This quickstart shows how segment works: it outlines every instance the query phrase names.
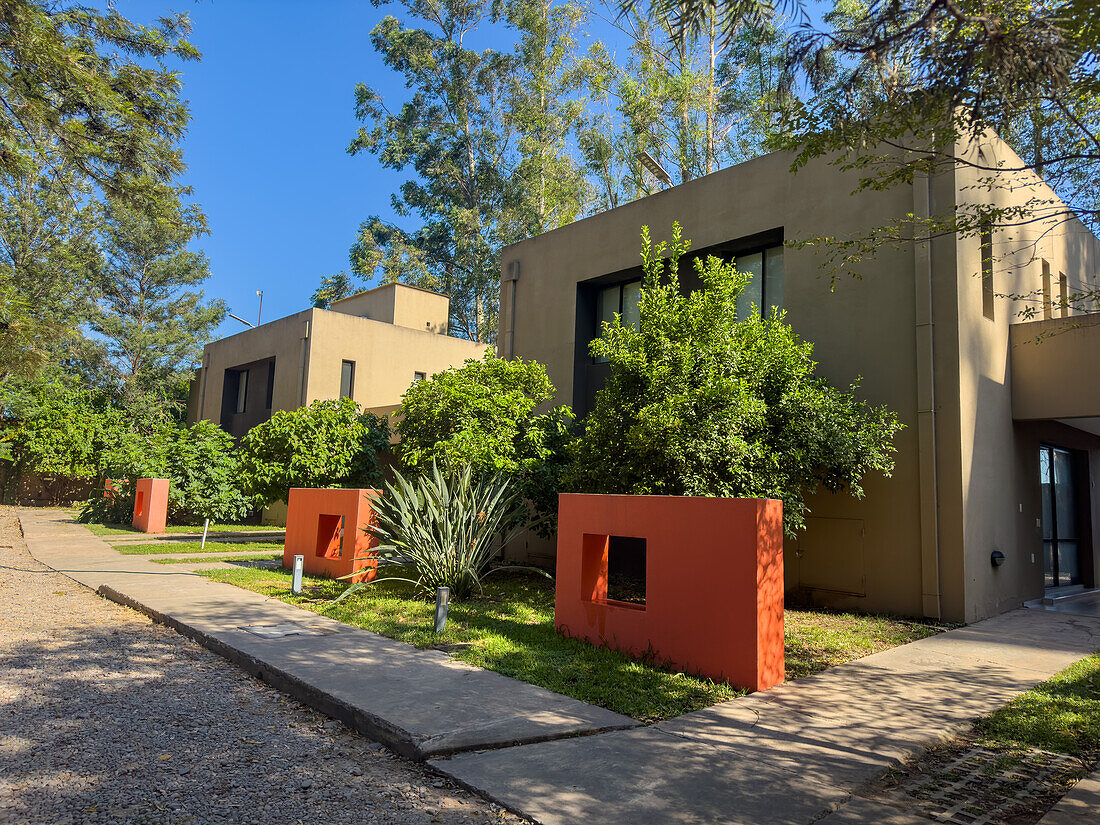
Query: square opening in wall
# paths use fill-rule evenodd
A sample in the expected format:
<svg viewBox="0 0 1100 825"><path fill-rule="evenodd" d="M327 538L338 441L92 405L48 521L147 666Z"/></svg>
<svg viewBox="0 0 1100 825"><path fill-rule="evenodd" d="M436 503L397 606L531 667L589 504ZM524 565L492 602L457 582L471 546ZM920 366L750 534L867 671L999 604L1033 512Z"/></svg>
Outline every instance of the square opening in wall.
<svg viewBox="0 0 1100 825"><path fill-rule="evenodd" d="M610 536L608 541L607 588L607 600L644 607L646 600L646 538Z"/></svg>
<svg viewBox="0 0 1100 825"><path fill-rule="evenodd" d="M327 558L340 558L344 534L344 516L338 515L321 514L318 518L318 527L316 549L316 556Z"/></svg>

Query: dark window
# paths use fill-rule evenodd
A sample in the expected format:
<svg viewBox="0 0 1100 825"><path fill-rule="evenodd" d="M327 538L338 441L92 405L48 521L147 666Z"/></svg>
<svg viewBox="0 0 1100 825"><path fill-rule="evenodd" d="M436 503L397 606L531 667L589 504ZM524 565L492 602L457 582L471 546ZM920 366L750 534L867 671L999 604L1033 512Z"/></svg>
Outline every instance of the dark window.
<svg viewBox="0 0 1100 825"><path fill-rule="evenodd" d="M247 391L249 372L248 370L243 370L238 373L237 395L235 408L235 412L239 414L245 412L247 400Z"/></svg>
<svg viewBox="0 0 1100 825"><path fill-rule="evenodd" d="M265 409L268 410L272 409L275 372L275 358L268 363L267 378L267 383L265 405Z"/></svg>
<svg viewBox="0 0 1100 825"><path fill-rule="evenodd" d="M993 320L995 316L994 270L993 265L992 230L991 224L987 222L982 224L980 232L981 250L981 267L983 314L985 318Z"/></svg>
<svg viewBox="0 0 1100 825"><path fill-rule="evenodd" d="M413 383L418 383L426 379L426 373L417 371L418 372L414 372L414 376Z"/></svg>
<svg viewBox="0 0 1100 825"><path fill-rule="evenodd" d="M355 365L353 361L342 360L340 395L341 398L352 398L354 387L354 371Z"/></svg>
<svg viewBox="0 0 1100 825"><path fill-rule="evenodd" d="M1067 277L1064 273L1060 273L1059 277L1060 303L1060 317L1069 317L1069 300L1068 281Z"/></svg>

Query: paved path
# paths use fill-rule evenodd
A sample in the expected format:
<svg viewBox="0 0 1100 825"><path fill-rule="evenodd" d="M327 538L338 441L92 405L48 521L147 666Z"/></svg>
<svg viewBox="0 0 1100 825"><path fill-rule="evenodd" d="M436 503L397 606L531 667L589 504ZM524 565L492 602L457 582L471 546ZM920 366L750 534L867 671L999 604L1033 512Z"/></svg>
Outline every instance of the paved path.
<svg viewBox="0 0 1100 825"><path fill-rule="evenodd" d="M457 661L440 651L418 649L231 585L209 581L175 565L156 564L141 555L124 556L59 511L24 509L19 511L29 551L42 562L117 601L138 608L223 655L251 673L411 758L423 759L473 748L496 747L634 726L635 720ZM296 635L277 636L280 627Z"/></svg>
<svg viewBox="0 0 1100 825"><path fill-rule="evenodd" d="M515 823L519 820L418 765L407 761L242 673L236 666L148 618L103 599L35 561L24 549L13 510L0 507L0 772L0 822L4 825L299 825L399 825Z"/></svg>
<svg viewBox="0 0 1100 825"><path fill-rule="evenodd" d="M154 609L170 622L277 683L316 691L306 696L319 707L384 735L469 787L546 825L640 822L646 824L831 825L928 823L907 810L857 796L860 789L883 771L966 728L970 722L1100 647L1100 617L1066 613L1022 610L890 650L769 690L647 727L553 694L453 662L442 654L422 652L249 593L125 556L52 517L27 511L25 526L33 550L42 560L93 586L106 585ZM239 629L241 625L288 622L320 635L263 641ZM505 748L509 740L546 739Z"/></svg>

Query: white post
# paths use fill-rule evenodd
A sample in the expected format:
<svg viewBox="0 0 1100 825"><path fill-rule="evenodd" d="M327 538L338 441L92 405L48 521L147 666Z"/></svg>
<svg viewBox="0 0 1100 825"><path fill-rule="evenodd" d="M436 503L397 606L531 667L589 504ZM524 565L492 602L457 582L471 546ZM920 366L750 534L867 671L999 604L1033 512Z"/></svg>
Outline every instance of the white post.
<svg viewBox="0 0 1100 825"><path fill-rule="evenodd" d="M302 579L304 563L304 555L295 555L294 559L292 585L292 593L298 596L302 591Z"/></svg>
<svg viewBox="0 0 1100 825"><path fill-rule="evenodd" d="M209 518L205 518L204 527L202 540L201 544L200 549L204 549L207 540L207 536L210 520Z"/></svg>

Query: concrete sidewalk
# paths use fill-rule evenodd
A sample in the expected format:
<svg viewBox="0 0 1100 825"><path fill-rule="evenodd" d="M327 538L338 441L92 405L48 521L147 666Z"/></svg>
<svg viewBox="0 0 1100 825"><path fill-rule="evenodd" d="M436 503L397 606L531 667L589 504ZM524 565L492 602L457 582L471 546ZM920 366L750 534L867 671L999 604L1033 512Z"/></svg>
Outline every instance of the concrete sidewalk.
<svg viewBox="0 0 1100 825"><path fill-rule="evenodd" d="M635 720L454 660L443 652L421 650L227 584L213 582L172 565L158 565L139 555L124 556L61 512L26 509L18 510L28 549L41 562L112 599L131 606L193 638L275 686L411 758L423 759L473 748L491 748L633 726Z"/></svg>
<svg viewBox="0 0 1100 825"><path fill-rule="evenodd" d="M63 524L60 516L28 510L21 512L29 549L43 562L119 600L130 602L194 637L267 680L413 758L429 758L434 767L513 810L547 825L582 823L682 823L927 825L928 819L905 809L856 796L859 789L886 769L967 727L968 723L1100 647L1100 617L1022 610L867 657L810 677L648 727L621 716L453 660L440 652L422 651L231 586L219 584L132 556L123 557L78 526ZM241 627L290 625L309 635L264 640Z"/></svg>

